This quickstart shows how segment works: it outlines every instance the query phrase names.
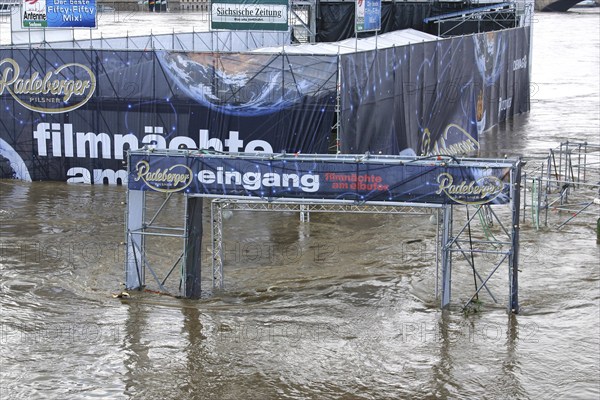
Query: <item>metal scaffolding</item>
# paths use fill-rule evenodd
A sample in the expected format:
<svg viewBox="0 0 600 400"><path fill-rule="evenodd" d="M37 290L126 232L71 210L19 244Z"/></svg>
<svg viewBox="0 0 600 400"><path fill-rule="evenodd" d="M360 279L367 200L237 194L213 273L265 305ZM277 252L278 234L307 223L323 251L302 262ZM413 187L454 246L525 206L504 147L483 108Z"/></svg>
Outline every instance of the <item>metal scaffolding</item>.
<svg viewBox="0 0 600 400"><path fill-rule="evenodd" d="M136 265L136 270L126 269L126 288L136 287L141 288L146 286L146 271L149 271L156 285L156 290L166 294L173 294L172 290L167 288L166 283L169 278L177 267L181 268L180 274L179 295L186 297L186 293L182 288L181 279L186 276L185 263L187 249L185 240L188 236L189 226L186 219L170 224L165 224L164 220L158 223L159 218L174 200L173 192L166 195L153 212L149 220L146 219L148 211L152 211L152 207L147 204L147 194L143 191L127 191L127 210L126 219L127 223L126 232L127 245L126 250L126 265ZM181 251L176 253L169 264L167 257L156 257L159 264L153 267L152 256L148 250L148 240L152 238L158 238L162 240L166 238L173 238L181 240ZM183 216L187 216L187 201L185 203ZM164 263L172 266L164 273Z"/></svg>
<svg viewBox="0 0 600 400"><path fill-rule="evenodd" d="M242 52L261 47L278 46L290 43L290 32L279 32L227 31L196 31L193 26L190 32L175 32L164 34L154 34L135 36L130 36L128 31L124 37L103 37L100 31L100 37L93 37L94 31L90 29L90 35L88 39L59 40L51 40L44 37L41 42L35 44L35 48L60 49L79 49L110 50L114 51L123 50L159 50L205 52ZM30 48L33 43L18 43L12 45L11 48Z"/></svg>
<svg viewBox="0 0 600 400"><path fill-rule="evenodd" d="M314 43L316 38L316 33L317 29L316 25L317 17L317 0L292 0L290 3L290 13L289 17L290 25L293 30L294 39L298 42L303 43Z"/></svg>
<svg viewBox="0 0 600 400"><path fill-rule="evenodd" d="M533 12L532 5L513 2L503 2L505 3L492 4L481 7L471 9L467 9L441 15L430 17L424 19L424 23L433 23L437 25L437 35L441 37L446 37L461 34L460 29L462 25L469 23L477 23L477 32L482 32L490 30L497 30L527 25L526 21L530 19L529 15Z"/></svg>
<svg viewBox="0 0 600 400"><path fill-rule="evenodd" d="M548 156L530 161L527 169L524 173L523 222L530 216L531 222L536 229L550 226L560 230L570 223L584 219L592 220L589 224L595 224L597 219L600 215L600 144L593 144L585 142L571 142L567 141L561 143L557 148L548 150ZM550 218L551 212L559 218Z"/></svg>
<svg viewBox="0 0 600 400"><path fill-rule="evenodd" d="M300 198L258 198L181 192L184 196L129 189L126 222L127 254L125 264L127 289L152 289L160 292L183 297L194 297L193 290L199 296L200 259L199 246L194 247L192 238L198 238L197 225L201 225L201 203L192 203L207 197L211 198L210 215L211 278L213 291L225 289L224 236L224 213L240 211L275 212L297 212L304 223L309 223L311 213L360 213L406 215L434 215L437 223L435 267L435 296L442 308L450 307L453 290L464 300L461 310L469 310L482 302L481 296L488 295L493 303L500 303L497 286L506 286L508 312L519 312L518 295L518 265L521 162L508 160L453 160L462 168L474 168L468 165L501 167L509 177L510 202L503 204L463 204L391 202L359 202L348 200L323 200ZM159 244L159 258L147 243L151 237L159 240L176 239L179 244L169 247ZM497 275L504 265L507 269L507 282ZM168 278L179 275L178 286L168 285ZM366 160L359 155L346 156L359 162ZM432 164L431 158L417 159L412 161ZM189 283L190 276L199 283L195 290ZM383 157L390 162L397 162L401 157ZM153 277L147 287L146 270ZM199 207L200 213L193 217L194 209ZM169 209L168 205L176 202L175 197L181 200ZM165 218L159 216L167 211L171 214ZM332 156L323 155L323 159L332 160ZM175 219L172 213L184 213ZM151 216L146 210L155 207ZM172 153L165 152L164 158ZM179 274L172 273L179 268Z"/></svg>
<svg viewBox="0 0 600 400"><path fill-rule="evenodd" d="M223 230L223 211L250 211L273 212L299 212L301 222L310 222L310 213L349 213L399 215L428 215L432 213L432 205L413 204L384 206L380 205L361 205L349 203L333 203L297 201L280 201L272 202L257 200L248 200L214 199L211 203L211 232L212 254L212 277L213 289L223 289L224 285Z"/></svg>

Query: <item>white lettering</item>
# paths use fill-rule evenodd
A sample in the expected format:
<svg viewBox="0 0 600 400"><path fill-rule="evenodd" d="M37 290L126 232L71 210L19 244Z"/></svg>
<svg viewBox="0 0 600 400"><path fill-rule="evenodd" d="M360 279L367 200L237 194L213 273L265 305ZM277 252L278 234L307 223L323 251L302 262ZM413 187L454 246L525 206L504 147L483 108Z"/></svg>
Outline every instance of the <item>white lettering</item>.
<svg viewBox="0 0 600 400"><path fill-rule="evenodd" d="M142 142L143 144L148 145L148 148L153 149L166 149L167 147L165 138L159 135L153 134L149 135L147 135L143 137Z"/></svg>
<svg viewBox="0 0 600 400"><path fill-rule="evenodd" d="M105 133L83 132L75 132L72 123L54 123L40 122L32 133L38 156L55 157L123 160L127 150L137 150L142 144L154 149L212 149L220 151L238 152L243 149L247 153L273 153L272 146L264 140L251 140L244 147L245 141L240 138L238 131L230 131L229 136L222 141L218 138L210 138L208 129L199 129L198 146L192 137L184 136L172 136L168 141L163 134L163 127L146 126L144 135L140 141L134 133L112 135ZM318 187L318 175L315 180L305 176L301 177L295 174L267 174L259 176L246 175L234 170L226 171L221 167L198 178L202 183L209 184L217 183L221 185L243 185L250 190L257 190L252 188L285 186L302 188L306 192L316 191ZM111 185L126 181L125 170L114 171L109 169L90 170L80 167L72 167L67 170L67 182L89 184L107 182Z"/></svg>
<svg viewBox="0 0 600 400"><path fill-rule="evenodd" d="M47 156L47 151L46 142L50 137L50 132L48 132L50 125L49 123L39 123L36 130L33 132L33 136L37 141L38 155L43 156Z"/></svg>
<svg viewBox="0 0 600 400"><path fill-rule="evenodd" d="M244 150L244 152L249 153L273 153L273 151L272 147L268 142L261 140L253 140L255 141L250 141Z"/></svg>
<svg viewBox="0 0 600 400"><path fill-rule="evenodd" d="M498 112L499 114L503 111L510 109L510 108L512 104L512 97L503 100L502 98L499 99L499 103Z"/></svg>
<svg viewBox="0 0 600 400"><path fill-rule="evenodd" d="M91 173L85 168L76 167L70 168L67 172L67 177L69 177L67 180L68 183L80 183L91 184Z"/></svg>
<svg viewBox="0 0 600 400"><path fill-rule="evenodd" d="M61 135L60 132L60 124L56 123L52 123L52 144L53 156L58 157L60 157L62 154Z"/></svg>
<svg viewBox="0 0 600 400"><path fill-rule="evenodd" d="M64 139L65 157L73 157L74 155L74 150L73 135L72 124L65 124L64 129Z"/></svg>
<svg viewBox="0 0 600 400"><path fill-rule="evenodd" d="M13 59L5 58L0 61L0 66L7 65L0 73L0 95L7 90L19 104L33 111L39 112L60 113L67 112L80 107L88 101L94 93L96 85L96 78L91 69L83 64L75 63L70 63L59 66L54 70L42 75L38 71L34 71L29 78L20 76L21 72L19 64ZM61 101L65 107L55 108L46 108L37 104L39 98ZM68 79L67 76L80 75L82 70L89 79ZM73 96L85 97L73 104L68 104ZM32 105L26 98L33 96L34 101Z"/></svg>
<svg viewBox="0 0 600 400"><path fill-rule="evenodd" d="M98 158L98 144L102 144L102 158L107 159L111 159L111 138L105 133L101 133L97 135L91 132L86 133L80 132L76 132L77 150L77 157L83 158L86 157L86 143L88 144L89 152L89 158Z"/></svg>
<svg viewBox="0 0 600 400"><path fill-rule="evenodd" d="M315 175L307 174L301 177L301 186L304 192L317 192L319 188L319 175Z"/></svg>
<svg viewBox="0 0 600 400"><path fill-rule="evenodd" d="M262 183L264 187L280 187L281 185L280 175L275 173L267 173L263 175Z"/></svg>
<svg viewBox="0 0 600 400"><path fill-rule="evenodd" d="M139 148L138 140L136 136L132 134L122 135L117 133L114 137L114 159L123 159L124 155L125 145L128 145L128 150L135 150Z"/></svg>
<svg viewBox="0 0 600 400"><path fill-rule="evenodd" d="M244 174L243 173L242 180L244 188L251 190L256 190L260 188L261 184L260 180L261 174L257 172L248 172Z"/></svg>
<svg viewBox="0 0 600 400"><path fill-rule="evenodd" d="M94 169L93 172L94 184L104 184L115 185L119 184L123 185L127 183L128 178L127 176L127 172L124 170L113 171L112 169L107 169L103 170L99 169Z"/></svg>
<svg viewBox="0 0 600 400"><path fill-rule="evenodd" d="M230 131L229 134L229 139L225 139L225 146L229 147L229 152L239 152L240 148L242 148L244 143L242 140L239 140L239 132L235 131Z"/></svg>
<svg viewBox="0 0 600 400"><path fill-rule="evenodd" d="M213 184L229 186L241 186L247 190L258 190L262 187L293 187L298 188L305 192L318 192L320 185L320 179L318 174L306 174L299 176L296 174L281 174L274 172L270 172L262 174L261 172L247 172L242 174L238 171L233 170L224 172L223 167L217 167L216 173L211 170L202 170L198 172L197 177L198 181L203 184Z"/></svg>
<svg viewBox="0 0 600 400"><path fill-rule="evenodd" d="M438 179L439 187L435 194L440 194L444 193L451 199L458 203L465 204L484 204L490 202L500 195L504 187L503 182L498 178L492 175L479 178L477 181L473 180L469 182L463 180L458 184L454 184L454 177L450 174L445 172L438 175Z"/></svg>
<svg viewBox="0 0 600 400"><path fill-rule="evenodd" d="M203 170L198 173L198 178L201 183L206 184L211 184L215 182L215 176L214 172L207 170Z"/></svg>
<svg viewBox="0 0 600 400"><path fill-rule="evenodd" d="M197 148L196 144L192 138L181 136L177 136L172 139L169 144L169 149L180 149L184 148L189 149L195 149Z"/></svg>
<svg viewBox="0 0 600 400"><path fill-rule="evenodd" d="M88 169L80 167L74 167L67 170L68 183L100 184L116 185L118 184L125 185L127 182L127 171L123 170L119 170L115 171L110 169L94 169L91 173Z"/></svg>
<svg viewBox="0 0 600 400"><path fill-rule="evenodd" d="M223 151L223 145L221 141L219 139L215 138L209 140L208 137L208 130L201 129L199 132L200 132L199 144L199 149L213 149L220 152Z"/></svg>
<svg viewBox="0 0 600 400"><path fill-rule="evenodd" d="M134 133L109 135L105 133L83 132L73 133L73 124L45 123L38 123L33 135L37 146L37 155L42 156L48 156L48 141L51 140L52 150L52 156L57 157L63 156L68 158L80 157L99 158L99 153L98 145L101 144L102 158L123 160L127 150L137 150L140 146L140 142ZM162 135L163 127L146 126L145 131L146 135L142 137L141 144L153 149L211 149L221 152L225 149L229 152L238 152L243 148L244 152L251 153L273 153L273 148L269 143L263 140L251 140L244 148L244 141L240 139L238 131L230 131L229 136L224 142L217 138L209 138L209 131L204 129L199 130L199 147L192 137L184 136L173 136L167 144L167 139Z"/></svg>
<svg viewBox="0 0 600 400"><path fill-rule="evenodd" d="M525 56L519 59L513 60L513 71L520 70L518 69L523 69L527 68L527 55L525 55Z"/></svg>

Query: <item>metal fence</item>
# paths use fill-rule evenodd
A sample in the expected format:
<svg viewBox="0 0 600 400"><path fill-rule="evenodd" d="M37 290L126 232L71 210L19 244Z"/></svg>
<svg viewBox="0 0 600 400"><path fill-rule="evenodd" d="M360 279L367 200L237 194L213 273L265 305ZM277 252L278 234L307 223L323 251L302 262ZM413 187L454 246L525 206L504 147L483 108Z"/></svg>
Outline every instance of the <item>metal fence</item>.
<svg viewBox="0 0 600 400"><path fill-rule="evenodd" d="M549 149L547 157L528 161L527 169L524 173L523 222L529 216L533 225L537 230L543 227L551 227L557 229L562 229L568 224L579 222L594 224L600 215L600 144L595 144L584 142L571 142L567 141L562 143L557 148Z"/></svg>

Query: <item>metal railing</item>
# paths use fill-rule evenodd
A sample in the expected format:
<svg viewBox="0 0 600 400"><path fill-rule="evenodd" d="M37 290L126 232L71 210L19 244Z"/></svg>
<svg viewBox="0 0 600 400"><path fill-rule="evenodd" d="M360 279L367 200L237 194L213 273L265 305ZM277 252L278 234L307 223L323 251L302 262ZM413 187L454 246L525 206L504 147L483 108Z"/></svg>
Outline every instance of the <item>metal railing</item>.
<svg viewBox="0 0 600 400"><path fill-rule="evenodd" d="M593 144L585 142L573 142L568 141L560 143L558 147L549 150L546 157L528 160L528 165L523 177L524 184L523 207L523 222L530 216L531 222L536 229L549 226L557 229L561 229L570 223L583 220L585 223L596 224L596 220L600 215L600 144Z"/></svg>

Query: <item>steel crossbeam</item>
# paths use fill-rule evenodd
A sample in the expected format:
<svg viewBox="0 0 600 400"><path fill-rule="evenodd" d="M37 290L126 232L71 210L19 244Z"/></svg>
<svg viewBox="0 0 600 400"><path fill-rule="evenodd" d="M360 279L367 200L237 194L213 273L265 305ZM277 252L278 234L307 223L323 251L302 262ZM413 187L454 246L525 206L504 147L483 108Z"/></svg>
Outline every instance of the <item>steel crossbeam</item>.
<svg viewBox="0 0 600 400"><path fill-rule="evenodd" d="M375 202L335 199L242 197L237 195L180 192L186 197L182 220L169 216L166 221L175 221L175 226L170 222L165 224L159 215L167 210L167 206L174 196L169 192L159 204L157 211L146 221L148 191L128 188L126 225L127 257L125 262L126 276L126 288L131 289L141 289L145 287L145 270L149 270L160 291L164 292L169 289L165 283L177 267L181 266L179 293L174 293L184 297L199 298L200 276L201 220L202 204L197 201L203 198L210 198L211 260L213 290L224 289L224 213L239 211L272 212L297 212L302 222L309 222L311 213L333 213L413 215L434 215L437 222L436 247L436 298L440 298L441 308L450 307L453 282L453 268L466 264L473 274L474 291L470 293L463 310L470 306L481 293L487 293L496 304L498 296L493 293L491 285L498 280L490 280L502 265L508 265L508 312L518 312L518 246L521 167L521 161L470 159L461 159L461 168L484 167L500 167L506 170L509 203L504 204L458 203ZM183 242L181 251L160 252L162 256L173 255L177 257L174 263L169 261L166 276L161 280L157 271L163 276L163 270L150 267L147 241L148 237L177 238ZM328 155L304 156L308 158L331 160L347 163L368 163L377 161L387 164L403 165L407 163L429 165L440 160L364 155ZM271 155L260 159L272 160L286 155ZM491 268L481 265L489 261ZM466 211L464 218L461 212L462 206ZM470 208L475 208L476 212L470 215ZM454 275L461 277L460 268ZM481 229L477 229L477 219L481 224ZM511 212L497 212L500 208ZM169 157L171 153L165 152L164 156ZM476 266L475 255L479 255ZM235 155L240 158L251 156Z"/></svg>

